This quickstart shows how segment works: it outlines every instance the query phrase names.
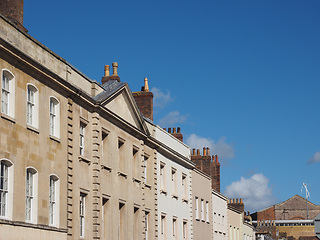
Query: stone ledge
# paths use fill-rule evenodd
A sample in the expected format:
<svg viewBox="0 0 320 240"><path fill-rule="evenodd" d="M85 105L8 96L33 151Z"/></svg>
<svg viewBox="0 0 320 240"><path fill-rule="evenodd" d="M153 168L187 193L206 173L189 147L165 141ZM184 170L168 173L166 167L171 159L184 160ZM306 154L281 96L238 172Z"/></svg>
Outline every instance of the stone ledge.
<svg viewBox="0 0 320 240"><path fill-rule="evenodd" d="M35 224L18 221L14 221L2 219L0 219L0 225L2 224L15 226L22 227L33 228L42 230L53 231L58 232L67 233L67 229L54 227L45 225Z"/></svg>

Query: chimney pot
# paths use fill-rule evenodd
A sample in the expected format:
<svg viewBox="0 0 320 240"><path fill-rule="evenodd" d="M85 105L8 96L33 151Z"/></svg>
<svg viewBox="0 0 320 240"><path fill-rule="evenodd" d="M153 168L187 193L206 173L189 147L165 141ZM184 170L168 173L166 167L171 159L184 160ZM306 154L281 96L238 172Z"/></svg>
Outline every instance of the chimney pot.
<svg viewBox="0 0 320 240"><path fill-rule="evenodd" d="M144 90L145 92L149 92L148 79L149 78L144 78Z"/></svg>
<svg viewBox="0 0 320 240"><path fill-rule="evenodd" d="M105 65L104 69L105 71L105 75L106 77L110 75L110 66L109 65Z"/></svg>
<svg viewBox="0 0 320 240"><path fill-rule="evenodd" d="M171 133L171 128L168 128L168 133Z"/></svg>
<svg viewBox="0 0 320 240"><path fill-rule="evenodd" d="M167 131L166 128L162 128L166 131Z"/></svg>
<svg viewBox="0 0 320 240"><path fill-rule="evenodd" d="M113 75L117 76L118 74L117 73L118 63L117 62L113 62L112 64L113 70Z"/></svg>
<svg viewBox="0 0 320 240"><path fill-rule="evenodd" d="M176 128L174 127L173 129L173 133L176 133Z"/></svg>
<svg viewBox="0 0 320 240"><path fill-rule="evenodd" d="M180 127L179 128L178 126L177 131L179 134L181 130L180 131Z"/></svg>
<svg viewBox="0 0 320 240"><path fill-rule="evenodd" d="M204 146L203 148L203 156L206 156L207 155L207 151L205 150L207 150Z"/></svg>
<svg viewBox="0 0 320 240"><path fill-rule="evenodd" d="M201 150L197 149L197 155L200 155L200 151Z"/></svg>
<svg viewBox="0 0 320 240"><path fill-rule="evenodd" d="M196 153L196 149L194 148L193 147L192 152L193 154L191 155L195 155Z"/></svg>
<svg viewBox="0 0 320 240"><path fill-rule="evenodd" d="M207 155L210 156L210 149L211 148L207 147Z"/></svg>

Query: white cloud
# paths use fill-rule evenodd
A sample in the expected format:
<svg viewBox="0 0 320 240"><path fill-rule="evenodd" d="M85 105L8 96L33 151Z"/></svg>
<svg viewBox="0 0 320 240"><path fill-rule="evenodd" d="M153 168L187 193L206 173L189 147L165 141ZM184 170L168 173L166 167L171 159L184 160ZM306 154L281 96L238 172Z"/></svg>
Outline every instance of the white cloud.
<svg viewBox="0 0 320 240"><path fill-rule="evenodd" d="M273 194L270 186L268 186L270 180L261 173L258 174L254 174L249 178L240 177L242 178L238 181L233 182L227 187L223 194L229 198L242 198L245 205L245 209L251 211L257 211L270 206L274 204L276 200Z"/></svg>
<svg viewBox="0 0 320 240"><path fill-rule="evenodd" d="M308 163L311 163L320 162L320 152L316 152L313 157L309 159Z"/></svg>
<svg viewBox="0 0 320 240"><path fill-rule="evenodd" d="M168 113L166 116L159 120L159 125L164 127L169 126L171 126L175 124L184 122L187 118L187 116L185 115L181 115L178 111L175 111Z"/></svg>
<svg viewBox="0 0 320 240"><path fill-rule="evenodd" d="M160 89L153 87L151 90L151 91L153 94L154 95L153 102L154 107L164 108L171 100L172 102L172 98L170 94L170 92L168 89L166 93L162 92Z"/></svg>
<svg viewBox="0 0 320 240"><path fill-rule="evenodd" d="M221 137L216 143L213 139L209 138L206 138L198 136L195 134L191 134L186 140L187 145L188 145L192 148L201 149L204 147L209 147L212 154L216 155L220 158L225 159L230 159L234 157L234 150L233 146L227 143L226 142L226 137Z"/></svg>

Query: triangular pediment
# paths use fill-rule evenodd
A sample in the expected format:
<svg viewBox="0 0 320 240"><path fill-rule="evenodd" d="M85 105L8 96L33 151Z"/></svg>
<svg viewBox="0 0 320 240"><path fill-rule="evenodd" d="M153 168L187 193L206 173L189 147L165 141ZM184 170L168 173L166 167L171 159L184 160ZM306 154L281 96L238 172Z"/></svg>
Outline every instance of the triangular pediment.
<svg viewBox="0 0 320 240"><path fill-rule="evenodd" d="M130 90L127 84L123 84L123 85L113 91L107 95L105 99L100 104L109 111L121 119L143 132L146 133L148 132L146 125L140 112L137 106Z"/></svg>

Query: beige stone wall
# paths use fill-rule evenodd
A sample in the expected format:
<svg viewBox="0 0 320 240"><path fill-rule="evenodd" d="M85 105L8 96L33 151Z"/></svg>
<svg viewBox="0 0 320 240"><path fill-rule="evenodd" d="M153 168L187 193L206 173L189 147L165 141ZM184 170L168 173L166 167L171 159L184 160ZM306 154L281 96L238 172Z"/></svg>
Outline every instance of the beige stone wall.
<svg viewBox="0 0 320 240"><path fill-rule="evenodd" d="M212 239L213 230L212 208L211 203L212 205L211 198L211 178L195 168L192 172L192 200L193 204L192 208L193 212L193 233L194 239ZM201 200L205 201L204 202L204 211L207 211L208 215L208 222L207 219L201 220ZM196 196L198 199L198 206L199 216L197 220L195 211L196 207L195 204L196 204L195 200ZM206 210L206 203L207 201L210 209ZM203 217L206 218L206 216Z"/></svg>
<svg viewBox="0 0 320 240"><path fill-rule="evenodd" d="M0 120L0 159L4 158L10 160L13 164L13 196L12 209L12 218L9 220L25 222L25 205L26 183L26 169L29 167L35 168L38 174L37 189L37 213L35 225L49 226L49 179L51 174L55 175L59 178L60 186L60 193L66 193L66 151L67 137L66 124L60 123L60 139L52 138L49 133L49 100L50 96L54 96L60 101L61 113L61 118L66 118L66 100L62 95L46 86L46 80L40 76L32 73L28 74L13 65L5 59L0 59L1 78L3 68L8 70L15 76L15 106L14 119L2 113ZM26 100L27 102L27 84L30 83L37 87L39 94L39 110L40 116L38 127L34 128L27 125ZM58 227L66 230L66 205L67 199L65 194L60 194L59 224Z"/></svg>
<svg viewBox="0 0 320 240"><path fill-rule="evenodd" d="M314 226L277 226L276 229L280 233L287 233L287 237L292 236L296 239L299 239L300 236L315 236L314 230Z"/></svg>

